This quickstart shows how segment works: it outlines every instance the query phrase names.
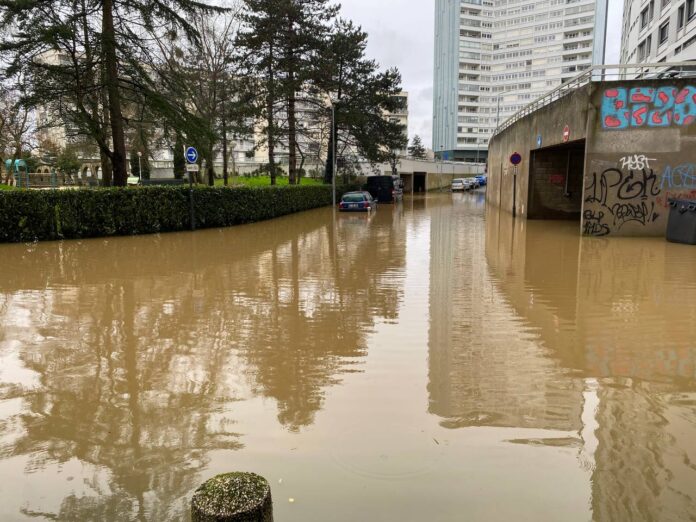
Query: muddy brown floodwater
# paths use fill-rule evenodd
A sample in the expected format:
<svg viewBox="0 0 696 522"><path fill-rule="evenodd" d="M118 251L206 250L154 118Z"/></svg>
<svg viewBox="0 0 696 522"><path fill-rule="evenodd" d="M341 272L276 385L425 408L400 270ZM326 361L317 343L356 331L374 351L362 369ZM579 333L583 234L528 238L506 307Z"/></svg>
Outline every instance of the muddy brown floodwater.
<svg viewBox="0 0 696 522"><path fill-rule="evenodd" d="M192 491L214 473L253 470L271 482L277 521L695 520L696 516L696 249L655 239L580 239L577 224L519 221L487 211L481 194L434 195L380 208L375 216L339 215L334 223L330 208L237 228L155 236L0 246L0 520L186 520Z"/></svg>

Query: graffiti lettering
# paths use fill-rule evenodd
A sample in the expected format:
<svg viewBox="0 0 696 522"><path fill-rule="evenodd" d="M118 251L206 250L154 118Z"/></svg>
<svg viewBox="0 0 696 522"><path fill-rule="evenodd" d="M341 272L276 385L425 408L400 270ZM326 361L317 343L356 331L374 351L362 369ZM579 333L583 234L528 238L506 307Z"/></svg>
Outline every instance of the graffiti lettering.
<svg viewBox="0 0 696 522"><path fill-rule="evenodd" d="M643 155L637 155L627 156L620 159L621 169L635 170L650 169L650 161L656 161L655 159L651 159Z"/></svg>
<svg viewBox="0 0 696 522"><path fill-rule="evenodd" d="M660 189L676 189L689 190L696 189L696 164L691 163L687 163L674 167L666 166L662 175L662 176Z"/></svg>
<svg viewBox="0 0 696 522"><path fill-rule="evenodd" d="M600 211L596 213L591 210L587 210L584 212L583 227L583 231L585 235L598 237L602 237L607 235L611 232L607 224L603 223L604 213Z"/></svg>
<svg viewBox="0 0 696 522"><path fill-rule="evenodd" d="M642 127L646 126L652 128L667 127L671 125L682 126L689 126L696 121L696 86L688 86L682 89L672 86L657 88L635 88L629 89L621 87L605 90L602 101L601 114L602 127L606 130L624 130L630 127Z"/></svg>
<svg viewBox="0 0 696 522"><path fill-rule="evenodd" d="M605 170L599 177L595 172L590 177L590 184L585 187L586 202L607 205L609 194L609 189L616 188L615 195L618 199L626 201L637 199L647 200L660 194L660 189L657 185L657 177L652 169L630 170L626 173L616 167Z"/></svg>
<svg viewBox="0 0 696 522"><path fill-rule="evenodd" d="M615 204L610 211L614 218L614 225L620 230L627 222L634 222L646 225L655 221L660 217L655 211L655 202L646 203L646 201L638 204Z"/></svg>
<svg viewBox="0 0 696 522"><path fill-rule="evenodd" d="M621 164L628 166L643 166L639 169L629 169L625 171L618 168L609 168L600 173L594 173L589 176L589 182L585 187L585 203L595 205L595 209L587 209L584 213L584 235L599 236L608 235L613 230L618 231L628 223L635 223L645 226L656 221L661 216L656 211L656 198L661 192L657 177L652 169L647 167L652 160L644 156L637 156L621 158Z"/></svg>

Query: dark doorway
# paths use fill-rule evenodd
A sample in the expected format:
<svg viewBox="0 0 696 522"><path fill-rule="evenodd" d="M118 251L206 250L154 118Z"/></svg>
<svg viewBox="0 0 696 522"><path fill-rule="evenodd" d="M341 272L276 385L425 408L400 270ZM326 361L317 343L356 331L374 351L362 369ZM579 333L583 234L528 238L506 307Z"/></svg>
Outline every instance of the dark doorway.
<svg viewBox="0 0 696 522"><path fill-rule="evenodd" d="M414 192L426 192L426 173L422 173L416 172L414 176L413 186Z"/></svg>
<svg viewBox="0 0 696 522"><path fill-rule="evenodd" d="M581 216L583 190L585 151L585 140L581 140L562 145L531 151L531 160L529 182L528 219L540 219L579 220Z"/></svg>

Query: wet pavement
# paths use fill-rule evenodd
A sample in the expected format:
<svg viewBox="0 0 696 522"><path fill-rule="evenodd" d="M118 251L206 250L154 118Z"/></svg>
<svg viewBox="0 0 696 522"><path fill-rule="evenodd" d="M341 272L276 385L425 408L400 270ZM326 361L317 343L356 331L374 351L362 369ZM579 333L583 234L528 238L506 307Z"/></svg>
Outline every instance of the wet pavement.
<svg viewBox="0 0 696 522"><path fill-rule="evenodd" d="M576 223L512 221L509 215L486 212L483 192L468 194L438 194L381 207L375 215L336 215L328 208L237 228L143 237L0 246L0 477L0 520L187 520L190 495L201 482L220 471L255 471L270 480L277 521L632 520L696 520L696 249L655 239L582 239Z"/></svg>

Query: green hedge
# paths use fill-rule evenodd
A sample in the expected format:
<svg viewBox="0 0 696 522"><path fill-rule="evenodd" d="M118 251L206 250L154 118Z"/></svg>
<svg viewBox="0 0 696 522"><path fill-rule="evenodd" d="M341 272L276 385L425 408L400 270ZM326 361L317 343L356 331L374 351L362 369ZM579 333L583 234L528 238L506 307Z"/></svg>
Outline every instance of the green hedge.
<svg viewBox="0 0 696 522"><path fill-rule="evenodd" d="M18 242L143 234L187 230L191 230L190 207L190 191L188 187L145 187L71 190L37 190L9 191L0 193L0 242ZM269 219L296 212L331 205L331 186L291 186L289 187L239 188L194 188L193 195L196 228L224 227Z"/></svg>

